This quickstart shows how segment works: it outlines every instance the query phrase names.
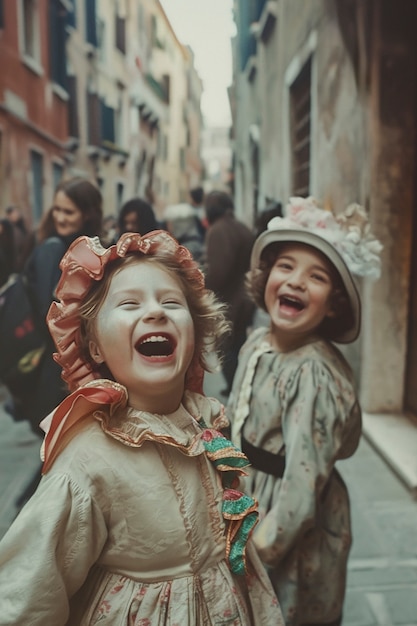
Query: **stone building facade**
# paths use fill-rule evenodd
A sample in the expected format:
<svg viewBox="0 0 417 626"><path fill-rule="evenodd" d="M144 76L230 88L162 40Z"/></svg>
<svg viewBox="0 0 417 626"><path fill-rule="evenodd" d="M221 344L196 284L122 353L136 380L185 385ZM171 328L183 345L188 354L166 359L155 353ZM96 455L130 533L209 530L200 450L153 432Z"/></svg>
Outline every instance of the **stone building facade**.
<svg viewBox="0 0 417 626"><path fill-rule="evenodd" d="M18 204L26 216L29 225L34 225L41 217L45 204L51 201L51 192L66 167L67 114L68 94L62 84L62 68L54 59L49 43L53 31L57 48L64 33L64 27L54 2L49 8L47 0L40 0L31 6L21 0L3 3L0 24L0 56L1 60L0 81L0 210L5 209L7 205Z"/></svg>
<svg viewBox="0 0 417 626"><path fill-rule="evenodd" d="M235 143L235 169L234 174L236 205L247 222L252 221L270 200L285 202L292 195L313 195L337 212L353 201L362 204L368 211L374 232L383 244L381 280L375 283L362 283L363 319L361 338L346 352L357 373L363 408L369 413L417 416L417 220L415 177L417 158L416 45L413 31L417 16L417 4L412 0L403 0L401 10L389 0L284 0L235 1L237 34L234 44L234 80L231 92Z"/></svg>
<svg viewBox="0 0 417 626"><path fill-rule="evenodd" d="M190 184L197 184L202 175L201 143L202 121L200 111L202 84L195 69L192 53L177 38L158 0L17 0L0 3L0 55L2 62L0 79L0 216L9 203L21 206L30 227L36 227L43 212L49 208L57 182L63 177L80 175L95 180L103 193L105 215L115 215L123 202L134 196L141 196L151 201L159 214L167 204L183 201Z"/></svg>

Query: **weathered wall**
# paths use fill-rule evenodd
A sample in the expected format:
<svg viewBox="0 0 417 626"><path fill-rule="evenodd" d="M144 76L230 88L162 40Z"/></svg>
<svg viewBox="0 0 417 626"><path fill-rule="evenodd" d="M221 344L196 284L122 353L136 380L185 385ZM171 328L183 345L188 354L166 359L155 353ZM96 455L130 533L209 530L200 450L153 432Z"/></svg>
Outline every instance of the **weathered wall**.
<svg viewBox="0 0 417 626"><path fill-rule="evenodd" d="M383 276L374 286L368 286L364 293L363 373L362 388L363 405L370 412L401 412L403 408L408 332L408 316L413 228L413 214L415 210L415 184L414 179L416 152L416 129L415 62L414 25L417 14L415 3L406 2L400 13L388 0L375 4L375 27L372 59L371 88L371 156L370 207L376 233L383 243Z"/></svg>
<svg viewBox="0 0 417 626"><path fill-rule="evenodd" d="M343 0L283 0L277 3L278 10L275 30L267 43L258 45L256 80L250 84L245 76L238 76L237 136L241 133L237 158L237 195L251 186L251 161L244 134L255 121L260 128L260 198L271 197L285 202L292 193L292 173L290 131L290 88L309 56L312 61L311 84L311 152L310 193L337 212L351 202L359 202L369 211L373 230L384 246L382 257L382 278L377 282L362 281L363 319L361 339L343 350L354 368L360 388L363 408L370 412L403 412L404 404L408 338L411 261L415 207L416 135L416 48L413 29L417 19L417 3L404 0L401 11L389 0L347 3Z"/></svg>

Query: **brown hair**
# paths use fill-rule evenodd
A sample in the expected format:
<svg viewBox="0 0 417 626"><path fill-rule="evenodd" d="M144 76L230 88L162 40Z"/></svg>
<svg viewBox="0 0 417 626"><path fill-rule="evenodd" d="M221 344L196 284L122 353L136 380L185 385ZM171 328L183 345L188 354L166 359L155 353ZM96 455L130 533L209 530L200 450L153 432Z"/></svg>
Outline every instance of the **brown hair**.
<svg viewBox="0 0 417 626"><path fill-rule="evenodd" d="M331 261L319 250L314 248L327 262L331 271L331 277L333 288L331 295L331 306L335 314L334 317L326 317L321 324L318 330L319 334L325 338L332 340L354 324L354 318L349 298L340 275ZM246 275L246 285L248 293L257 306L266 311L265 298L264 300L266 286L270 272L283 246L292 242L281 242L268 245L262 252L258 268L250 270Z"/></svg>
<svg viewBox="0 0 417 626"><path fill-rule="evenodd" d="M79 234L92 237L101 235L103 214L102 207L102 196L100 191L93 183L86 179L81 177L75 177L60 182L55 190L55 195L61 191L72 201L83 214L84 222L82 230ZM50 237L56 234L53 217L53 213L54 207L51 207L43 218L39 228L38 237L41 242Z"/></svg>
<svg viewBox="0 0 417 626"><path fill-rule="evenodd" d="M207 219L210 225L212 224L227 213L234 213L234 205L232 197L228 194L221 191L213 190L206 195L204 203Z"/></svg>
<svg viewBox="0 0 417 626"><path fill-rule="evenodd" d="M108 264L102 279L94 284L80 306L81 325L80 330L80 349L85 360L102 376L109 377L108 368L96 364L92 359L89 350L89 340L95 336L95 322L101 306L107 294L112 277L123 267L136 263L153 263L166 271L180 283L187 302L194 325L195 345L194 357L206 371L211 371L207 360L208 354L214 351L220 357L221 342L226 334L231 331L225 316L226 306L217 299L212 291L197 286L196 281L192 275L193 269L180 264L174 256L157 253L151 256L140 253L134 253L118 259Z"/></svg>

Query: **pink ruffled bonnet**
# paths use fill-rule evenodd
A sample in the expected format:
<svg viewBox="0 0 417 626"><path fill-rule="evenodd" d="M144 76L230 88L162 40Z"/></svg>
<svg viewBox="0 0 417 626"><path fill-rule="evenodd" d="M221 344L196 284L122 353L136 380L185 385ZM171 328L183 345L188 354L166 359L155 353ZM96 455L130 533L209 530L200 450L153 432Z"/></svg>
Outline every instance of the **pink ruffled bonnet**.
<svg viewBox="0 0 417 626"><path fill-rule="evenodd" d="M188 250L182 246L166 231L158 230L142 236L136 233L124 233L116 244L108 248L103 247L98 238L80 237L73 242L60 262L62 273L56 292L58 301L51 304L47 317L47 322L57 349L53 359L62 367L62 376L71 392L101 377L99 373L93 370L90 364L85 360L80 349L80 321L79 308L94 282L101 280L108 264L116 259L134 253L152 256L156 254L174 258L187 272L188 279L194 284L195 289L204 290L204 276ZM196 355L187 375L186 388L198 392L202 391L203 370L199 362L199 355Z"/></svg>

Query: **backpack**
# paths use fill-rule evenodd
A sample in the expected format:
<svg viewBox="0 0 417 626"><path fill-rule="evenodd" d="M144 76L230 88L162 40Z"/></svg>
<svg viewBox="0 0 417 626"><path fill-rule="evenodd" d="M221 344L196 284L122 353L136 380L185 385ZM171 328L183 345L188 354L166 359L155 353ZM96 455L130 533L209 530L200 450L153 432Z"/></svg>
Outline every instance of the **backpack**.
<svg viewBox="0 0 417 626"><path fill-rule="evenodd" d="M28 387L33 387L39 374L41 361L46 345L46 338L37 319L26 277L22 274L13 274L0 289L0 380L8 389L12 396L18 397L22 395Z"/></svg>

